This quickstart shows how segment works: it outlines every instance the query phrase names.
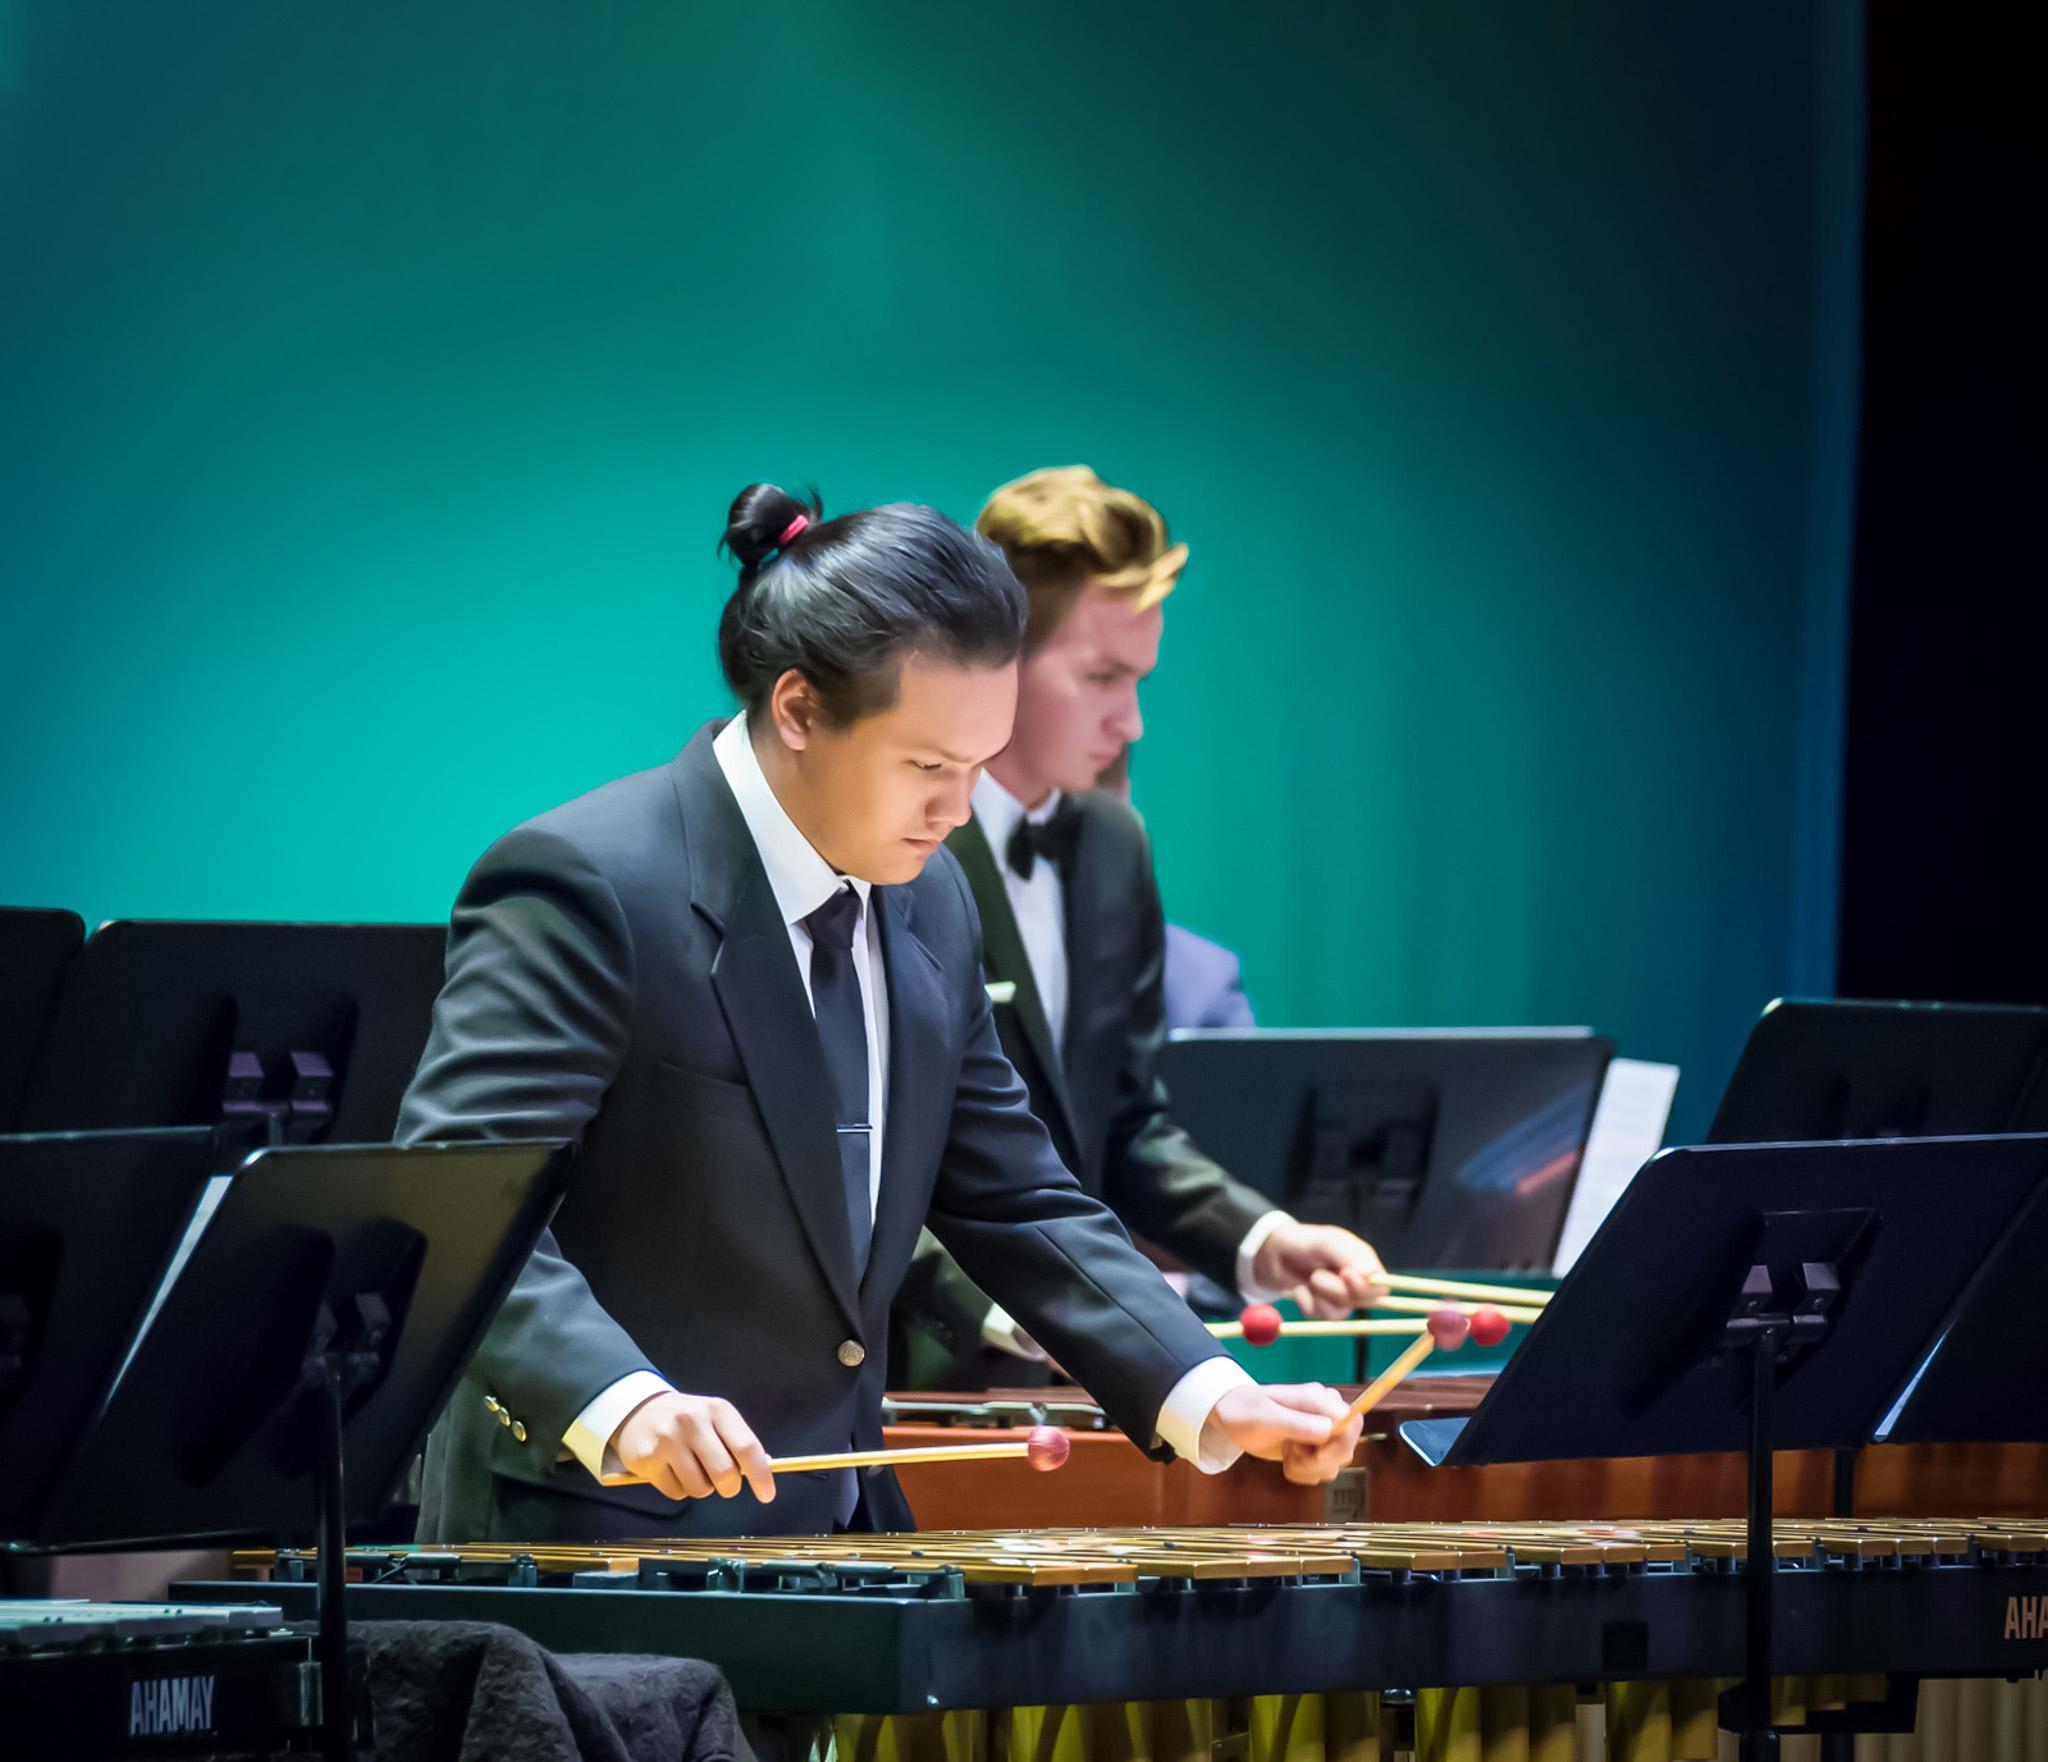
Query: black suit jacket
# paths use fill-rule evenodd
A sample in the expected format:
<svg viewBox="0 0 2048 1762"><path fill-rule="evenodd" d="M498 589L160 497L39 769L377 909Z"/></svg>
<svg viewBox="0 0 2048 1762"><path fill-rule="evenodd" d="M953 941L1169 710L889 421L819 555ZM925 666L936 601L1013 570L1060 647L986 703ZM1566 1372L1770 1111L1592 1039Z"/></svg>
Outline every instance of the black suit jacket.
<svg viewBox="0 0 2048 1762"><path fill-rule="evenodd" d="M433 1029L401 1114L401 1140L562 1136L583 1146L567 1197L429 1440L420 1533L434 1540L820 1532L832 1527L832 1478L786 1476L771 1507L742 1495L678 1505L647 1488L604 1489L560 1447L570 1423L596 1395L630 1371L653 1368L682 1390L732 1399L774 1455L879 1443L888 1311L923 1225L1087 1382L1114 1421L1151 1449L1158 1408L1178 1378L1217 1349L1104 1208L1063 1169L999 1043L983 987L977 915L956 861L941 851L912 884L875 889L890 1010L890 1082L880 1194L866 1276L856 1283L822 1051L790 942L754 844L712 750L709 724L670 765L619 780L513 830L480 860L457 901ZM867 1486L869 1513L885 1525L907 1518L890 1476Z"/></svg>
<svg viewBox="0 0 2048 1762"><path fill-rule="evenodd" d="M986 978L1014 987L1010 1001L993 1006L1002 1045L1028 1086L1031 1104L1084 1190L1103 1199L1131 1229L1228 1288L1236 1286L1236 1252L1246 1233L1273 1203L1228 1175L1173 1123L1157 1064L1168 1033L1164 997L1165 925L1147 838L1139 817L1114 797L1092 790L1072 798L1080 823L1063 887L1069 994L1063 1054L1055 1047L1002 876L1001 860L973 819L947 841L967 878L982 920ZM979 1331L990 1301L973 1273L934 1236L920 1244L895 1317L905 1385L927 1389L1035 1381L1039 1374L1023 1360L983 1350ZM1068 1369L1078 1372L1054 1343L1041 1341Z"/></svg>

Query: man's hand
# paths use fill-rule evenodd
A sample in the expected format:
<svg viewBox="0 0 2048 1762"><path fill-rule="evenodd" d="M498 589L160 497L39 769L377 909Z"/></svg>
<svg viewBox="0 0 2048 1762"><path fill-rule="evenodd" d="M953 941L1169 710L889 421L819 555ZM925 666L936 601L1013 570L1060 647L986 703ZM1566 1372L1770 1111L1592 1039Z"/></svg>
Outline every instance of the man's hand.
<svg viewBox="0 0 2048 1762"><path fill-rule="evenodd" d="M1260 1246L1253 1262L1254 1283L1262 1290L1288 1292L1309 1319L1342 1319L1355 1308L1368 1307L1387 1294L1383 1265L1369 1243L1339 1226L1289 1222L1275 1226Z"/></svg>
<svg viewBox="0 0 2048 1762"><path fill-rule="evenodd" d="M732 1404L721 1398L670 1393L653 1395L628 1414L609 1442L622 1467L673 1499L736 1496L744 1482L760 1501L771 1502L777 1492L768 1454Z"/></svg>
<svg viewBox="0 0 2048 1762"><path fill-rule="evenodd" d="M1351 1462L1363 1430L1363 1415L1345 1419L1346 1403L1336 1392L1320 1384L1240 1385L1220 1396L1204 1427L1201 1443L1204 1455L1216 1454L1223 1439L1258 1458L1281 1461L1287 1480L1309 1485L1330 1481Z"/></svg>

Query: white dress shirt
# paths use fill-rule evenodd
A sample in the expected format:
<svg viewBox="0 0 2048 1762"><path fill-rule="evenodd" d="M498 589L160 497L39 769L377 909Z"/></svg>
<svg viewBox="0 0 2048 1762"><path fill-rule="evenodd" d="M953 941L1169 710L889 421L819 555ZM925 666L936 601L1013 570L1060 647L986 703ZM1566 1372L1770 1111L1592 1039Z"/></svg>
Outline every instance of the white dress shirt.
<svg viewBox="0 0 2048 1762"><path fill-rule="evenodd" d="M1056 790L1029 810L991 774L984 770L973 793L972 810L1001 875L1056 1051L1063 1059L1069 996L1069 966L1066 947L1064 884L1053 862L1037 861L1029 877L1020 876L1007 860L1008 844L1019 822L1047 823L1064 797ZM1276 1209L1259 1216L1239 1245L1236 1260L1237 1286L1248 1301L1271 1301L1287 1293L1260 1287L1253 1276L1257 1254L1275 1227L1294 1221L1289 1213ZM983 1326L984 1342L1028 1361L1045 1356L1000 1305L993 1304Z"/></svg>
<svg viewBox="0 0 2048 1762"><path fill-rule="evenodd" d="M985 769L977 782L972 799L973 815L989 844L1003 881L1056 1052L1064 1058L1069 992L1064 913L1064 884L1055 862L1036 861L1028 878L1019 875L1007 860L1008 845L1019 823L1026 821L1041 826L1049 822L1064 798L1062 792L1052 791L1041 804L1028 810Z"/></svg>
<svg viewBox="0 0 2048 1762"><path fill-rule="evenodd" d="M852 947L867 1028L871 1132L869 1191L871 1208L879 1196L888 1076L888 1009L877 912L871 908L870 883L838 873L825 861L788 816L762 770L742 716L734 716L713 740L713 751L753 839L790 938L793 956L809 998L811 937L804 920L843 886L852 885L862 903ZM1199 1438L1216 1401L1227 1389L1253 1380L1232 1358L1208 1358L1185 1375L1170 1392L1156 1423L1160 1438L1179 1455L1211 1473L1227 1468L1241 1453L1233 1447L1205 1458ZM625 1418L651 1395L673 1392L673 1385L652 1371L639 1371L617 1381L592 1401L570 1426L563 1443L596 1477L620 1471L609 1441ZM1063 932L1060 965L1064 982Z"/></svg>

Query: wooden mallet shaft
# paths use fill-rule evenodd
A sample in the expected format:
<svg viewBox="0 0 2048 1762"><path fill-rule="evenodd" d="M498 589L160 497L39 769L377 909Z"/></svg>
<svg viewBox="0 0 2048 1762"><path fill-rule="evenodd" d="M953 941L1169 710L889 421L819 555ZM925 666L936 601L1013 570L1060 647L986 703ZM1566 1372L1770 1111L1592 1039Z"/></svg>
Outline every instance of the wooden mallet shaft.
<svg viewBox="0 0 2048 1762"><path fill-rule="evenodd" d="M1247 1305L1235 1322L1207 1322L1210 1333L1221 1338L1241 1338L1252 1347L1264 1347L1283 1337L1345 1337L1410 1335L1425 1331L1436 1334L1439 1344L1447 1344L1450 1331L1456 1330L1460 1342L1468 1333L1482 1345L1495 1345L1507 1337L1515 1317L1490 1304L1462 1308L1445 1304L1434 1309L1426 1319L1305 1321L1285 1322L1271 1304L1258 1302Z"/></svg>
<svg viewBox="0 0 2048 1762"><path fill-rule="evenodd" d="M1424 1319L1354 1319L1281 1321L1277 1329L1279 1337L1298 1338L1382 1337L1410 1336L1428 1330ZM1216 1338L1243 1338L1247 1330L1242 1319L1233 1321L1213 1321L1206 1324L1209 1332Z"/></svg>
<svg viewBox="0 0 2048 1762"><path fill-rule="evenodd" d="M1473 1302L1513 1307L1540 1308L1548 1304L1553 1294L1547 1291L1478 1282L1449 1280L1419 1275L1388 1273L1383 1275L1383 1281L1391 1291L1460 1299Z"/></svg>
<svg viewBox="0 0 2048 1762"><path fill-rule="evenodd" d="M1347 1408L1345 1420L1367 1413L1419 1365L1437 1346L1432 1334L1425 1330L1382 1373L1363 1389Z"/></svg>
<svg viewBox="0 0 2048 1762"><path fill-rule="evenodd" d="M972 1444L885 1448L770 1459L771 1470L777 1474L830 1470L1024 1458L1032 1457L1032 1445L1026 1440ZM1066 1442L1064 1434L1059 1434L1063 1446Z"/></svg>
<svg viewBox="0 0 2048 1762"><path fill-rule="evenodd" d="M1511 1321L1526 1324L1535 1322L1540 1313L1539 1309L1517 1304L1481 1304L1452 1300L1391 1295L1381 1299L1373 1308L1411 1314L1431 1315L1450 1307L1468 1316L1480 1307L1495 1307Z"/></svg>
<svg viewBox="0 0 2048 1762"><path fill-rule="evenodd" d="M1025 1439L999 1442L872 1449L770 1458L770 1472L779 1474L1026 1458L1036 1470L1049 1471L1064 1465L1072 1447L1065 1432L1056 1427L1037 1426ZM602 1475L601 1484L614 1487L648 1484L643 1477L629 1473Z"/></svg>
<svg viewBox="0 0 2048 1762"><path fill-rule="evenodd" d="M1456 1309L1445 1307L1430 1317L1427 1330L1408 1347L1351 1402L1346 1411L1345 1422L1369 1412L1435 1349L1453 1350L1463 1345L1474 1329L1470 1320ZM1497 1311L1488 1305L1485 1320L1490 1330L1501 1325Z"/></svg>

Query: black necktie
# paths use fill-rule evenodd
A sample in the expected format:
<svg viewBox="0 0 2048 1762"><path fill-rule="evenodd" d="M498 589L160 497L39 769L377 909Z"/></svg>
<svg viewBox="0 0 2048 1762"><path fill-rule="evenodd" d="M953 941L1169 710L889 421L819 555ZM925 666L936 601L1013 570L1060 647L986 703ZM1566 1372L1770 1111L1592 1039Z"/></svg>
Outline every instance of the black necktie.
<svg viewBox="0 0 2048 1762"><path fill-rule="evenodd" d="M837 1140L857 1276L865 1271L872 1230L868 1046L862 993L852 954L852 939L861 914L859 897L850 886L842 888L804 920L812 939L810 970L814 1014L834 1095Z"/></svg>
<svg viewBox="0 0 2048 1762"><path fill-rule="evenodd" d="M1045 822L1035 822L1027 818L1019 821L1011 834L1005 853L1009 867L1022 879L1029 880L1039 859L1052 864L1063 877L1072 857L1079 828L1079 816L1071 798L1064 798Z"/></svg>

